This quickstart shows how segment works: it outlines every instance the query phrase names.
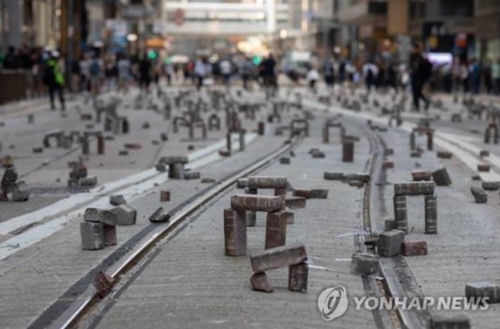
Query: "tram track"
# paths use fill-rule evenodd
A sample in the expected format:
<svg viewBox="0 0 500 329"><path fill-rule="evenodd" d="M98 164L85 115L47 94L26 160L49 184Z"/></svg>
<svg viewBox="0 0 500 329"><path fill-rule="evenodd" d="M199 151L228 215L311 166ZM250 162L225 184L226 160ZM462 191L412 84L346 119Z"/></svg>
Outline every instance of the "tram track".
<svg viewBox="0 0 500 329"><path fill-rule="evenodd" d="M170 222L163 224L152 224L147 227L135 237L112 254L102 263L108 266L101 266L92 270L62 296L38 318L33 322L29 328L70 328L83 326L81 320L93 313L100 310L107 299L101 299L92 285L93 279L98 271L103 271L111 276L115 281L115 287L127 287L127 283L140 268L149 264L148 260L164 245L180 226L188 222L192 215L207 206L213 201L225 193L241 178L258 172L266 168L295 147L301 140L300 136L261 158L204 189L170 211ZM75 287L80 290L77 296L72 295L75 291Z"/></svg>

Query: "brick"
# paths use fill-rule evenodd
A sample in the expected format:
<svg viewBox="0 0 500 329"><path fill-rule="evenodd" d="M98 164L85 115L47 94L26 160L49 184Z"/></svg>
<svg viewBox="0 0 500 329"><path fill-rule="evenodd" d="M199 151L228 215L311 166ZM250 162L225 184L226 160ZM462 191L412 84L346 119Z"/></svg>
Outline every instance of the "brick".
<svg viewBox="0 0 500 329"><path fill-rule="evenodd" d="M410 157L413 158L421 158L421 152L415 151L413 151L410 153Z"/></svg>
<svg viewBox="0 0 500 329"><path fill-rule="evenodd" d="M394 228L402 231L406 233L408 233L408 229L407 206L407 197L404 195L400 196L394 196L393 198L394 214L395 218L394 223L395 227Z"/></svg>
<svg viewBox="0 0 500 329"><path fill-rule="evenodd" d="M411 172L411 173L413 181L417 182L420 181L430 181L432 176L431 172L430 171L416 170L415 170Z"/></svg>
<svg viewBox="0 0 500 329"><path fill-rule="evenodd" d="M490 165L484 164L478 164L477 166L477 170L480 172L489 172L490 170Z"/></svg>
<svg viewBox="0 0 500 329"><path fill-rule="evenodd" d="M260 272L258 273L254 273L251 278L250 280L253 290L271 293L274 290L271 284L269 283L267 275L265 272Z"/></svg>
<svg viewBox="0 0 500 329"><path fill-rule="evenodd" d="M149 218L149 221L156 223L161 223L168 222L170 219L170 214L165 212L164 208L163 207L159 207Z"/></svg>
<svg viewBox="0 0 500 329"><path fill-rule="evenodd" d="M305 263L298 264L289 266L288 288L290 291L306 293L307 292L308 276L308 265Z"/></svg>
<svg viewBox="0 0 500 329"><path fill-rule="evenodd" d="M199 179L201 176L200 172L190 171L184 173L184 179L188 180Z"/></svg>
<svg viewBox="0 0 500 329"><path fill-rule="evenodd" d="M159 163L170 165L174 164L179 163L185 164L188 163L188 157L186 156L166 156L168 157L163 157L159 159Z"/></svg>
<svg viewBox="0 0 500 329"><path fill-rule="evenodd" d="M253 176L248 178L248 188L265 189L287 189L287 177L271 176Z"/></svg>
<svg viewBox="0 0 500 329"><path fill-rule="evenodd" d="M476 203L487 203L487 195L485 191L477 187L471 187L471 189L470 190L474 198Z"/></svg>
<svg viewBox="0 0 500 329"><path fill-rule="evenodd" d="M81 187L82 186L92 187L97 185L98 181L97 176L93 175L94 176L90 176L78 179L78 183Z"/></svg>
<svg viewBox="0 0 500 329"><path fill-rule="evenodd" d="M479 282L477 283L468 283L465 288L465 294L467 298L478 298L487 297L489 298L488 303L500 303L500 286L496 284L489 282Z"/></svg>
<svg viewBox="0 0 500 329"><path fill-rule="evenodd" d="M384 169L393 169L394 167L394 162L392 161L384 161L383 166Z"/></svg>
<svg viewBox="0 0 500 329"><path fill-rule="evenodd" d="M236 187L239 188L247 188L248 186L248 178L240 178L242 179L238 179L236 183Z"/></svg>
<svg viewBox="0 0 500 329"><path fill-rule="evenodd" d="M41 147L33 147L32 150L33 153L36 154L43 153L43 148Z"/></svg>
<svg viewBox="0 0 500 329"><path fill-rule="evenodd" d="M100 271L99 271L95 277L93 282L93 286L94 286L100 298L104 298L105 297L110 293L115 282L115 280L108 274L104 272Z"/></svg>
<svg viewBox="0 0 500 329"><path fill-rule="evenodd" d="M103 225L104 243L105 246L109 246L116 245L117 243L117 233L116 226L113 226Z"/></svg>
<svg viewBox="0 0 500 329"><path fill-rule="evenodd" d="M268 249L276 247L285 245L286 241L286 234L287 216L284 211L278 211L276 212L271 212L267 214L266 226L265 245L265 249Z"/></svg>
<svg viewBox="0 0 500 329"><path fill-rule="evenodd" d="M124 199L123 195L112 195L109 200L110 204L114 206L118 206L122 204L126 204L126 200Z"/></svg>
<svg viewBox="0 0 500 329"><path fill-rule="evenodd" d="M368 183L370 180L370 174L366 173L351 173L345 175L345 180L348 181L360 181L364 183Z"/></svg>
<svg viewBox="0 0 500 329"><path fill-rule="evenodd" d="M431 314L430 323L430 328L433 329L471 329L470 321L466 314L461 314L446 315L436 314Z"/></svg>
<svg viewBox="0 0 500 329"><path fill-rule="evenodd" d="M424 202L425 210L424 214L425 218L425 234L437 234L438 229L437 216L437 195L426 195L424 198Z"/></svg>
<svg viewBox="0 0 500 329"><path fill-rule="evenodd" d="M161 190L160 193L160 202L166 202L170 201L170 191L168 190Z"/></svg>
<svg viewBox="0 0 500 329"><path fill-rule="evenodd" d="M452 182L446 168L445 169L444 167L439 169L432 172L432 176L435 183L439 186L448 186L452 184Z"/></svg>
<svg viewBox="0 0 500 329"><path fill-rule="evenodd" d="M379 235L379 239L378 252L380 256L387 257L392 257L400 254L401 250L401 245L404 240L405 236L404 232L400 230L392 230L390 231L384 232Z"/></svg>
<svg viewBox="0 0 500 329"><path fill-rule="evenodd" d="M401 248L401 254L405 256L420 256L427 255L427 245L426 241L422 241L414 242L406 241L402 243Z"/></svg>
<svg viewBox="0 0 500 329"><path fill-rule="evenodd" d="M306 198L307 199L326 199L328 196L328 190L324 189L294 189L293 194L293 196L302 197Z"/></svg>
<svg viewBox="0 0 500 329"><path fill-rule="evenodd" d="M340 172L324 172L324 179L327 180L344 180L345 178L345 174Z"/></svg>
<svg viewBox="0 0 500 329"><path fill-rule="evenodd" d="M221 149L220 151L219 149L219 155L223 157L227 157L231 156L231 152L230 151L225 149Z"/></svg>
<svg viewBox="0 0 500 329"><path fill-rule="evenodd" d="M349 187L350 186L361 188L364 187L365 183L359 180L349 180L348 183Z"/></svg>
<svg viewBox="0 0 500 329"><path fill-rule="evenodd" d="M500 189L500 182L482 182L482 188L487 191L496 191Z"/></svg>
<svg viewBox="0 0 500 329"><path fill-rule="evenodd" d="M398 196L401 195L407 195L411 196L420 195L430 195L434 194L435 186L435 182L409 182L407 183L398 183L394 184L394 194Z"/></svg>
<svg viewBox="0 0 500 329"><path fill-rule="evenodd" d="M384 150L384 156L392 156L394 154L394 150L392 148L388 148Z"/></svg>
<svg viewBox="0 0 500 329"><path fill-rule="evenodd" d="M317 152L312 153L312 158L325 158L325 156L324 152L320 151L315 151Z"/></svg>
<svg viewBox="0 0 500 329"><path fill-rule="evenodd" d="M350 270L352 274L363 275L368 275L377 273L379 269L379 256L374 254L364 253L359 252L352 255L351 261L351 265Z"/></svg>
<svg viewBox="0 0 500 329"><path fill-rule="evenodd" d="M345 140L345 138L344 137L343 148L343 152L342 161L345 162L353 162L354 160L354 141L350 140Z"/></svg>
<svg viewBox="0 0 500 329"><path fill-rule="evenodd" d="M99 222L89 222L85 221L80 223L80 231L82 247L83 250L98 250L104 248L104 225Z"/></svg>
<svg viewBox="0 0 500 329"><path fill-rule="evenodd" d="M126 149L135 150L143 148L141 147L143 146L139 143L126 143L125 145L124 143L124 148Z"/></svg>
<svg viewBox="0 0 500 329"><path fill-rule="evenodd" d="M283 206L283 199L278 196L271 196L249 195L235 195L231 197L231 208L238 210L243 210L258 211L269 212L281 210Z"/></svg>
<svg viewBox="0 0 500 329"><path fill-rule="evenodd" d="M130 225L134 225L136 224L137 216L137 210L126 204L123 204L111 210L113 212L117 215L117 225L127 226Z"/></svg>
<svg viewBox="0 0 500 329"><path fill-rule="evenodd" d="M128 150L120 150L118 154L120 155L118 156L128 156L129 154Z"/></svg>
<svg viewBox="0 0 500 329"><path fill-rule="evenodd" d="M295 213L288 211L285 212L286 218L286 224L294 224L294 214Z"/></svg>
<svg viewBox="0 0 500 329"><path fill-rule="evenodd" d="M246 254L247 250L246 218L245 217L244 212L229 208L224 210L224 230L225 252L225 256L241 256Z"/></svg>
<svg viewBox="0 0 500 329"><path fill-rule="evenodd" d="M296 209L305 208L306 206L306 198L302 197L289 197L285 199L286 205L286 207L292 209Z"/></svg>
<svg viewBox="0 0 500 329"><path fill-rule="evenodd" d="M479 156L482 157L488 157L490 156L490 152L486 150L481 150Z"/></svg>
<svg viewBox="0 0 500 329"><path fill-rule="evenodd" d="M280 164L282 164L289 165L291 162L289 157L281 157L280 160Z"/></svg>
<svg viewBox="0 0 500 329"><path fill-rule="evenodd" d="M168 169L166 165L164 164L159 163L155 165L155 169L159 172L167 172Z"/></svg>
<svg viewBox="0 0 500 329"><path fill-rule="evenodd" d="M116 226L117 224L117 215L111 211L107 210L100 209L94 208L88 208L85 210L84 217L84 221L91 222L99 222L105 225L112 226Z"/></svg>
<svg viewBox="0 0 500 329"><path fill-rule="evenodd" d="M267 270L276 269L281 267L294 265L302 263L307 260L307 255L305 247L303 244L289 244L291 245L282 246L252 253L250 257L252 269L255 272L262 272Z"/></svg>
<svg viewBox="0 0 500 329"><path fill-rule="evenodd" d="M216 180L212 178L206 178L208 177L201 179L201 183L204 184L208 184L215 183Z"/></svg>

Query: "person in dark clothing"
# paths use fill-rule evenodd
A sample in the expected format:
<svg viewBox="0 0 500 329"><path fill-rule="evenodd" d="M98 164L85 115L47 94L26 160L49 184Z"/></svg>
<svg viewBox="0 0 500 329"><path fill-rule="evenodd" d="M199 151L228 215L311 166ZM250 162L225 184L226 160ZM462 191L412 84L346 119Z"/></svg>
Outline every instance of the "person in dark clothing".
<svg viewBox="0 0 500 329"><path fill-rule="evenodd" d="M269 98L270 95L274 96L277 90L276 64L273 54L271 53L261 64L261 71L264 83L264 87L266 92L266 98Z"/></svg>
<svg viewBox="0 0 500 329"><path fill-rule="evenodd" d="M146 90L146 93L149 89L149 86L151 82L151 74L152 64L150 60L149 61L146 54L145 54L139 64L139 84L140 88Z"/></svg>
<svg viewBox="0 0 500 329"><path fill-rule="evenodd" d="M428 109L430 105L430 101L424 96L423 91L424 86L426 82L430 79L432 72L432 64L425 58L423 56L421 52L419 44L414 43L413 46L412 53L409 60L410 64L410 72L412 88L413 101L415 110L419 111L420 107L419 108L420 99L424 100L426 109Z"/></svg>
<svg viewBox="0 0 500 329"><path fill-rule="evenodd" d="M9 70L14 70L19 68L19 61L18 57L15 53L15 48L12 46L10 46L6 55L3 62L3 68Z"/></svg>
<svg viewBox="0 0 500 329"><path fill-rule="evenodd" d="M46 64L44 69L43 80L49 91L50 102L51 104L51 109L55 111L54 96L57 92L61 105L62 111L65 111L65 104L63 92L64 84L64 77L62 73L58 62L59 58L59 54L57 51L53 51L50 56Z"/></svg>

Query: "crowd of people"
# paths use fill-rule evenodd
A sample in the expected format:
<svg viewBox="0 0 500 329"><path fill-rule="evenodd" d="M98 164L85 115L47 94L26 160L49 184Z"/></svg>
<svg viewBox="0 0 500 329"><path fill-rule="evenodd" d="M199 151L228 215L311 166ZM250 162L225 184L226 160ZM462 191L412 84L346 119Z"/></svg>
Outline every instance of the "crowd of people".
<svg viewBox="0 0 500 329"><path fill-rule="evenodd" d="M271 54L259 61L242 55L233 55L210 61L205 55L184 62L174 63L168 58L150 57L146 53L139 56L128 56L123 53L109 53L102 56L99 51L90 51L83 54L80 58L68 64L57 50L35 48L30 50L24 46L17 50L10 46L4 56L0 56L1 67L5 70L26 70L32 96L40 96L48 91L52 108L55 109L55 97L57 95L64 111L64 91L83 93L94 97L102 91L111 91L126 92L131 85L136 85L145 91L149 91L151 85L156 85L164 78L169 86L174 80L193 84L197 89L217 83L229 87L232 82L240 80L244 89L253 89L256 84L265 90L267 97L275 94L278 88L278 77L280 73L286 74L293 83L301 84L299 75L294 72L282 72L278 59ZM380 56L362 63L340 58L329 57L311 62L304 77L311 91L316 92L318 81L323 80L328 89L337 84L363 85L369 90L381 88L389 88L412 91L415 109L420 109L420 99L427 108L429 101L424 90L435 90L447 92L477 93L484 92L500 96L500 60L480 62L473 58L469 60L463 58L452 63L432 64L418 44L414 44L411 56L406 63L399 63Z"/></svg>

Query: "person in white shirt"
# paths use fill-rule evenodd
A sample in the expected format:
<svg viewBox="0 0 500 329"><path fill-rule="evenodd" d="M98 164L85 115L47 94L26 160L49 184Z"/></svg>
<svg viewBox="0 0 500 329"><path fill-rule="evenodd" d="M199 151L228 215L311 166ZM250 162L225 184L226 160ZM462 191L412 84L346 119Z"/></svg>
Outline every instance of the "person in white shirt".
<svg viewBox="0 0 500 329"><path fill-rule="evenodd" d="M231 63L228 59L224 59L224 60L220 62L220 68L223 80L224 85L226 85L226 87L229 87L229 83L232 71L232 67Z"/></svg>
<svg viewBox="0 0 500 329"><path fill-rule="evenodd" d="M306 78L309 84L309 88L311 92L315 94L316 92L316 83L319 79L320 77L319 73L314 66L311 66L311 67L307 73Z"/></svg>
<svg viewBox="0 0 500 329"><path fill-rule="evenodd" d="M200 90L202 85L205 78L208 73L208 66L207 59L203 57L198 59L195 64L194 71L198 81L197 82L197 90Z"/></svg>

